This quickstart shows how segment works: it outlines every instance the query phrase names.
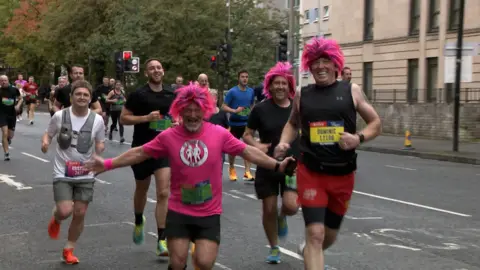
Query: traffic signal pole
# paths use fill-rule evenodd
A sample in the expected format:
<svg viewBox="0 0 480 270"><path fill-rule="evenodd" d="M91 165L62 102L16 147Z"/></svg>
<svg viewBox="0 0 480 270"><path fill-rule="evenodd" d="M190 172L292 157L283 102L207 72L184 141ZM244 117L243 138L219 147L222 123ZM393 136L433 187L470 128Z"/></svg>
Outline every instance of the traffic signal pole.
<svg viewBox="0 0 480 270"><path fill-rule="evenodd" d="M294 58L294 44L293 40L294 36L294 30L295 20L294 22L295 15L294 17L295 11L295 2L294 0L290 0L289 3L289 18L288 22L289 26L288 33L288 61L292 64L293 64Z"/></svg>
<svg viewBox="0 0 480 270"><path fill-rule="evenodd" d="M463 51L463 38L464 22L464 18L465 0L460 0L459 20L458 25L457 42L456 47L457 45L456 63L455 86L454 113L453 136L453 151L458 153L459 147L459 130L460 98L461 74L462 57Z"/></svg>

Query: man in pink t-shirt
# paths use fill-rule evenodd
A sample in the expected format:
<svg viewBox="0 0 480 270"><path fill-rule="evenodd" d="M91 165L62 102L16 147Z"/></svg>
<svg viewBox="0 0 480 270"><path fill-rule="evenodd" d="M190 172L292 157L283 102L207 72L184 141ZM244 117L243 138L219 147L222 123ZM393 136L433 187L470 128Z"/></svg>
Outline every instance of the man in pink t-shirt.
<svg viewBox="0 0 480 270"><path fill-rule="evenodd" d="M246 145L221 126L214 125L205 121L214 112L215 106L213 99L207 89L191 84L177 90L177 96L171 106L170 113L174 119L181 119L181 125L169 129L161 133L149 143L133 148L117 157L104 160L99 156L87 164L93 170L98 173L116 168L128 166L139 163L149 158L169 158L171 165L171 182L165 233L170 253L170 264L168 269L184 269L188 256L189 243L194 241L196 248L194 258L195 265L201 269L211 269L215 262L220 241L220 216L222 212L222 153L226 153L234 156L238 155L253 163L275 171L284 171L288 163L294 161L290 158L285 159L281 163L268 156L259 149Z"/></svg>

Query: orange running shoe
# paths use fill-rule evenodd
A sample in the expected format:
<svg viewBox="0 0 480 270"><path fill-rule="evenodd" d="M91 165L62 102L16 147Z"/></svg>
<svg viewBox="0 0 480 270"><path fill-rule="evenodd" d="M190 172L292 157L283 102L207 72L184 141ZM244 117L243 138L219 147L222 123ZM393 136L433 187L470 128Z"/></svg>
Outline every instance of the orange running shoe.
<svg viewBox="0 0 480 270"><path fill-rule="evenodd" d="M60 228L60 224L56 221L54 216L53 215L48 225L48 233L51 239L57 240L59 238Z"/></svg>
<svg viewBox="0 0 480 270"><path fill-rule="evenodd" d="M235 168L229 168L229 177L230 181L235 181L237 180L237 176Z"/></svg>
<svg viewBox="0 0 480 270"><path fill-rule="evenodd" d="M73 264L77 264L79 263L79 259L75 256L73 254L73 248L64 248L63 251L63 258L66 264L72 265Z"/></svg>

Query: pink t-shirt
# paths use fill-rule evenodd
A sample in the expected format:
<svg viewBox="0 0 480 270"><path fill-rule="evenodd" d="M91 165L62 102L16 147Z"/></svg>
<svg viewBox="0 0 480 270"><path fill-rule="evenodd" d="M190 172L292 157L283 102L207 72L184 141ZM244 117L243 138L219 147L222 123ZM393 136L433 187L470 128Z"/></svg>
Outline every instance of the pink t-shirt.
<svg viewBox="0 0 480 270"><path fill-rule="evenodd" d="M143 146L143 150L150 156L154 158L168 158L170 163L171 171L171 186L168 209L186 215L201 217L222 214L222 172L223 166L222 157L222 153L226 153L235 156L241 154L247 146L243 142L237 139L227 130L223 127L204 122L200 132L193 134L189 133L181 126L168 129L160 134L154 139Z"/></svg>

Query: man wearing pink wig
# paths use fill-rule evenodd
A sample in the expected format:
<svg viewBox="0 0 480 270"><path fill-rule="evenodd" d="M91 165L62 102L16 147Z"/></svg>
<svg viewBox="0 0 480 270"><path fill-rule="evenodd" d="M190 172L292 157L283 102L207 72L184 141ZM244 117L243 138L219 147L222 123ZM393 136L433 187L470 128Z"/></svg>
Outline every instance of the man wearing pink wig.
<svg viewBox="0 0 480 270"><path fill-rule="evenodd" d="M300 129L300 157L297 167L297 188L306 228L306 243L301 248L305 264L305 269L312 270L324 269L324 261L323 250L329 247L334 243L344 216L348 208L350 199L353 192L355 171L357 167L357 156L355 149L362 143L373 139L381 133L381 121L375 110L367 101L362 91L358 85L336 80L339 73L344 69L344 57L340 47L335 40L319 38L313 38L304 47L302 58L302 69L313 74L315 83L304 87L296 93L292 113L288 122L284 127L280 141L275 150L275 157L283 157ZM361 131L356 131L356 120L357 111L367 124L366 128Z"/></svg>
<svg viewBox="0 0 480 270"><path fill-rule="evenodd" d="M263 102L257 104L251 112L243 138L246 143L259 149L270 156L273 156L273 150L280 140L283 128L287 122L292 108L292 101L295 94L295 80L291 70L292 66L288 63L279 62L273 67L269 71L265 76L263 93L266 98ZM286 185L286 175L282 173L276 173L262 167L257 167L255 182L255 189L258 199L262 200L263 210L262 219L265 232L271 248L266 260L267 263L274 264L280 263L281 259L278 244L278 237L285 237L288 233L288 228L286 218L287 215L295 215L298 209L296 187L292 186ZM277 198L280 194L283 199L282 209L278 212L277 207ZM294 153L298 153L298 139L292 145L292 149ZM254 140L254 134L258 129L260 141Z"/></svg>
<svg viewBox="0 0 480 270"><path fill-rule="evenodd" d="M254 147L246 145L234 137L226 128L206 122L215 109L215 105L212 98L207 89L191 84L176 91L177 95L170 109L170 114L173 118L182 120L180 125L166 130L149 142L141 146L133 148L117 157L104 160L98 156L88 163L88 167L98 173L116 168L128 166L139 163L150 158L168 158L171 164L171 182L165 233L167 240L170 259L169 269L186 269L190 241L195 243L194 263L198 269L212 269L215 262L220 241L220 216L222 212L222 153L241 156L245 159L265 168L276 171L284 171L287 165L292 159L288 158L280 163Z"/></svg>

